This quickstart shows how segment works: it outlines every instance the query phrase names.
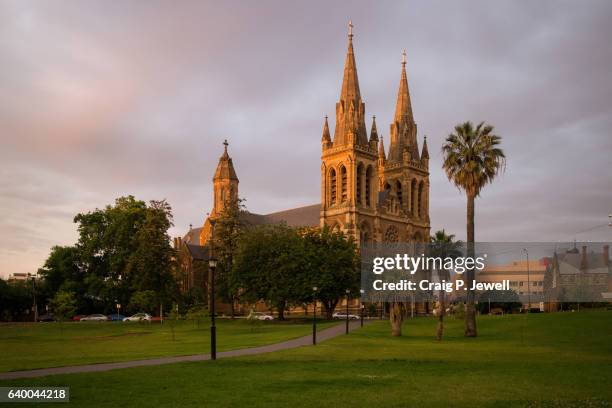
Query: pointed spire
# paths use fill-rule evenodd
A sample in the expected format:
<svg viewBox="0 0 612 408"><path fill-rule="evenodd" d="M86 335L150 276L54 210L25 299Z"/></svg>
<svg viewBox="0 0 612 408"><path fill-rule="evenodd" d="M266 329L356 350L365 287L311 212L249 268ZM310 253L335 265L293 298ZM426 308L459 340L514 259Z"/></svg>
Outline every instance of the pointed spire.
<svg viewBox="0 0 612 408"><path fill-rule="evenodd" d="M327 143L331 143L331 139L328 122L328 117L326 114L325 118L323 131L322 138L322 142L324 143L329 142Z"/></svg>
<svg viewBox="0 0 612 408"><path fill-rule="evenodd" d="M228 143L226 138L223 143L224 147L224 151L220 159L213 179L216 180L223 179L238 180L232 161L228 153Z"/></svg>
<svg viewBox="0 0 612 408"><path fill-rule="evenodd" d="M343 81L342 86L340 99L346 102L345 110L349 110L350 102L354 102L356 108L361 99L359 86L357 72L352 40L353 38L353 31L352 33L353 26L352 21L349 21L348 48L345 61Z"/></svg>
<svg viewBox="0 0 612 408"><path fill-rule="evenodd" d="M411 123L414 121L413 116L408 85L406 71L406 52L407 51L403 50L402 57L402 67L400 83L398 92L397 101L394 120L397 122L401 122L404 117Z"/></svg>
<svg viewBox="0 0 612 408"><path fill-rule="evenodd" d="M421 159L429 159L428 147L427 142L427 136L424 136L424 140L422 152L421 157Z"/></svg>
<svg viewBox="0 0 612 408"><path fill-rule="evenodd" d="M383 136L381 134L379 145L378 157L379 159L386 160L386 159Z"/></svg>
<svg viewBox="0 0 612 408"><path fill-rule="evenodd" d="M376 124L376 117L377 116L373 115L373 119L372 124L370 135L370 141L378 141L378 136Z"/></svg>

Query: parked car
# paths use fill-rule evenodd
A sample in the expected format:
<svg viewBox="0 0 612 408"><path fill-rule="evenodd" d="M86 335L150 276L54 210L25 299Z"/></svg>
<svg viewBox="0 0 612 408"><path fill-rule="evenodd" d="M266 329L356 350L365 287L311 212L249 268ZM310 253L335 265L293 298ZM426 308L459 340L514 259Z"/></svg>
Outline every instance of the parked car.
<svg viewBox="0 0 612 408"><path fill-rule="evenodd" d="M80 321L81 319L82 318L86 316L87 315L76 315L72 317L72 321Z"/></svg>
<svg viewBox="0 0 612 408"><path fill-rule="evenodd" d="M107 316L102 314L94 314L90 315L81 317L79 321L83 322L84 321L107 321L109 320Z"/></svg>
<svg viewBox="0 0 612 408"><path fill-rule="evenodd" d="M252 318L256 320L266 321L270 321L274 320L274 317L271 315L266 313L258 312L254 312Z"/></svg>
<svg viewBox="0 0 612 408"><path fill-rule="evenodd" d="M342 320L343 320L347 319L347 315L346 312L337 312L332 315L333 319ZM348 314L348 319L355 320L361 319L360 318L360 316L352 314Z"/></svg>
<svg viewBox="0 0 612 408"><path fill-rule="evenodd" d="M139 321L151 321L152 318L150 314L144 313L138 313L129 317L125 317L123 320L124 322Z"/></svg>
<svg viewBox="0 0 612 408"><path fill-rule="evenodd" d="M126 316L119 314L114 313L116 314L111 314L107 316L110 321L122 321L124 320Z"/></svg>
<svg viewBox="0 0 612 408"><path fill-rule="evenodd" d="M52 313L49 313L38 316L38 320L40 322L50 322L55 321L55 317L54 316Z"/></svg>

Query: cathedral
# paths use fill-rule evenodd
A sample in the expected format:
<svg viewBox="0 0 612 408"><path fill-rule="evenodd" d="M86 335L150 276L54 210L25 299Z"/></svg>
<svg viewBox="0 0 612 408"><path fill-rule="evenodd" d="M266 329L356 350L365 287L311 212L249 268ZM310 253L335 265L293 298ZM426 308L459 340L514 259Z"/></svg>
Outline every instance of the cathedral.
<svg viewBox="0 0 612 408"><path fill-rule="evenodd" d="M327 116L324 122L321 141L322 146L321 167L321 203L264 215L252 213L244 214L249 224L257 225L283 222L291 226L328 226L353 238L360 244L366 242L425 242L430 233L429 204L429 156L426 138L420 151L417 136L417 126L414 120L406 71L406 53L402 55L400 78L395 111L390 127L389 150L385 150L382 134L378 133L375 116L372 117L371 131L367 132L365 107L360 90L353 44L352 24L349 24L348 45L339 100L336 104L335 124L332 137ZM212 221L222 213L227 203L238 199L239 180L226 141L213 178L213 208L200 228L191 228L184 238L175 238L175 246L179 252L183 289L187 290L195 286L206 288L208 249L212 229Z"/></svg>

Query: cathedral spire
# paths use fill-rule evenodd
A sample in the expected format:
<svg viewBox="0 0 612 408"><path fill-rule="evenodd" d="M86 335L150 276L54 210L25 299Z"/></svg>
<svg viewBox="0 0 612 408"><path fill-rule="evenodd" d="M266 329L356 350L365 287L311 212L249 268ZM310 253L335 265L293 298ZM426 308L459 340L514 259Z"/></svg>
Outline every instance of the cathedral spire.
<svg viewBox="0 0 612 408"><path fill-rule="evenodd" d="M325 143L331 143L331 139L330 134L328 122L328 117L327 115L325 116L323 132L322 137L322 142Z"/></svg>
<svg viewBox="0 0 612 408"><path fill-rule="evenodd" d="M411 123L414 121L413 116L410 97L407 79L406 70L406 52L407 51L403 50L402 55L402 68L399 88L398 92L397 101L394 119L397 122L402 122L403 119L407 119L407 121Z"/></svg>
<svg viewBox="0 0 612 408"><path fill-rule="evenodd" d="M378 156L379 160L383 160L382 161L386 160L386 156L385 152L383 136L380 137Z"/></svg>
<svg viewBox="0 0 612 408"><path fill-rule="evenodd" d="M353 46L353 24L349 21L348 46L344 67L342 86L340 94L340 99L336 105L336 124L334 134L334 146L346 145L352 143L364 146L368 146L368 141L364 118L365 112L365 106L361 98Z"/></svg>
<svg viewBox="0 0 612 408"><path fill-rule="evenodd" d="M213 180L238 180L233 164L232 160L229 156L228 151L228 145L227 138L223 143L224 147L224 151L219 161Z"/></svg>
<svg viewBox="0 0 612 408"><path fill-rule="evenodd" d="M427 142L427 136L424 136L424 140L422 152L421 157L421 159L429 159L428 147Z"/></svg>
<svg viewBox="0 0 612 408"><path fill-rule="evenodd" d="M376 122L376 117L374 114L372 121L372 125L370 135L370 142L377 141L379 140L377 131Z"/></svg>

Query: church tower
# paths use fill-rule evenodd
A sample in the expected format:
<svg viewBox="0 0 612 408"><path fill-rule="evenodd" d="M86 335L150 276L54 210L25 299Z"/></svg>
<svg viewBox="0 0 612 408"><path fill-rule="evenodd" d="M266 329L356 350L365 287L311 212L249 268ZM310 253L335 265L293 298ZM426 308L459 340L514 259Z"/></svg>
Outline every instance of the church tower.
<svg viewBox="0 0 612 408"><path fill-rule="evenodd" d="M232 160L228 153L228 143L226 139L223 144L225 149L219 160L213 179L213 208L210 216L206 219L200 235L200 245L206 245L211 233L210 219L215 219L226 209L229 204L237 202L238 198L238 185L239 181L234 168Z"/></svg>
<svg viewBox="0 0 612 408"><path fill-rule="evenodd" d="M365 121L365 105L361 97L356 66L353 44L352 23L349 23L348 46L339 101L336 104L336 116L333 141L331 138L327 116L324 123L322 141L321 192L321 207L320 218L321 226L326 225L344 232L358 241L371 240L374 233L378 191L378 135L374 119L372 125L372 130L368 139Z"/></svg>
<svg viewBox="0 0 612 408"><path fill-rule="evenodd" d="M321 200L320 223L342 231L360 243L369 241L382 242L426 242L430 232L429 205L429 155L426 140L420 153L417 138L417 126L414 120L406 71L406 53L402 53L402 66L394 116L390 128L389 151L386 155L382 134L379 136L375 117L373 117L369 139L367 134L365 120L365 105L361 97L353 47L352 23L349 23L348 48L345 63L340 98L336 105L336 119L332 140L327 116L324 122L322 139Z"/></svg>

